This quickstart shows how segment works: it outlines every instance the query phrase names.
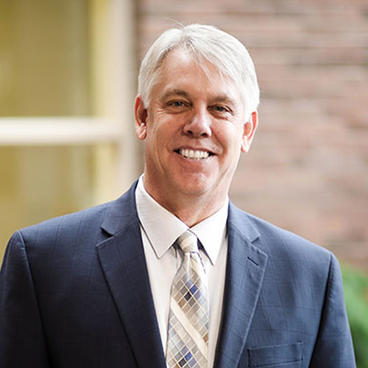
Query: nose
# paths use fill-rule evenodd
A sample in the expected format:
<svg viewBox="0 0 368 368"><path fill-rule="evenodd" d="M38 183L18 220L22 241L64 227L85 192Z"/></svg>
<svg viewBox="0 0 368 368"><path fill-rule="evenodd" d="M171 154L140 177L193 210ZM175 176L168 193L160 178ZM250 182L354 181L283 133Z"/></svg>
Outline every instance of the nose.
<svg viewBox="0 0 368 368"><path fill-rule="evenodd" d="M211 126L211 117L209 113L206 108L201 108L193 112L186 123L184 127L184 134L197 138L204 137L209 137L212 135Z"/></svg>

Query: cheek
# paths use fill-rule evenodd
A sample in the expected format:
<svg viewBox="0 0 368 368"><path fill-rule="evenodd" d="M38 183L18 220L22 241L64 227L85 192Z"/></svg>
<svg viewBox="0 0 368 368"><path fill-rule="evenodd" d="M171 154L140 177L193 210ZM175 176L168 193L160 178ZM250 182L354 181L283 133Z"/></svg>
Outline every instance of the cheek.
<svg viewBox="0 0 368 368"><path fill-rule="evenodd" d="M221 143L225 150L232 153L241 151L242 139L242 131L239 127L235 126L231 126L227 127L223 127L223 128L218 130L218 134L216 135L219 142L221 142Z"/></svg>
<svg viewBox="0 0 368 368"><path fill-rule="evenodd" d="M170 133L166 126L160 122L156 121L155 123L147 126L147 130L146 147L149 147L150 151L156 155L162 156L165 151L165 149L172 140Z"/></svg>

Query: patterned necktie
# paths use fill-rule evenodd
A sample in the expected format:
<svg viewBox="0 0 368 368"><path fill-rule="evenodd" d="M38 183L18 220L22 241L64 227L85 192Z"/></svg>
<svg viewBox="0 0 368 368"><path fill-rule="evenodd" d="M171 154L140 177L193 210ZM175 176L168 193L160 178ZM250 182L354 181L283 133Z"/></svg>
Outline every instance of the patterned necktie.
<svg viewBox="0 0 368 368"><path fill-rule="evenodd" d="M177 242L184 254L184 259L182 264L174 278L171 291L170 311L169 318L167 350L167 355L166 360L168 368L207 368L208 332L208 306L207 289L203 266L200 258L197 243L197 237L188 230L179 237Z"/></svg>

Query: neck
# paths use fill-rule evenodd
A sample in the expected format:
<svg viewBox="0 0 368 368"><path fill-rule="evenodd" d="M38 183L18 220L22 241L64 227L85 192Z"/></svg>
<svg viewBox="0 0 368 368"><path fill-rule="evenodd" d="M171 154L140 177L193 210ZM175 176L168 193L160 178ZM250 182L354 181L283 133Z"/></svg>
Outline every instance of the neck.
<svg viewBox="0 0 368 368"><path fill-rule="evenodd" d="M217 212L225 203L227 199L227 194L225 194L220 198L215 198L212 193L200 195L181 195L177 193L172 193L166 192L164 196L161 195L145 185L145 189L152 198L162 206L177 217L189 227L192 227Z"/></svg>
<svg viewBox="0 0 368 368"><path fill-rule="evenodd" d="M201 201L197 199L193 203L189 203L186 201L185 205L180 205L176 203L171 207L169 203L165 204L167 205L159 203L177 217L189 227L192 227L197 224L209 217L215 213L224 205L225 201L216 206L211 205L210 203L205 201Z"/></svg>

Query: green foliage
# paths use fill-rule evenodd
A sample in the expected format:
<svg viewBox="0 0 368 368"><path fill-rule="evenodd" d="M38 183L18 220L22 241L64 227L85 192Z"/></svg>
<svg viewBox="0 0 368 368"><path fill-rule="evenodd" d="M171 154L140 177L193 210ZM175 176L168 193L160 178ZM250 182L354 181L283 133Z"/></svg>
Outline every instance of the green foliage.
<svg viewBox="0 0 368 368"><path fill-rule="evenodd" d="M357 368L368 368L368 275L351 267L344 266L342 269L344 286L344 290L347 309L354 345L357 363Z"/></svg>

